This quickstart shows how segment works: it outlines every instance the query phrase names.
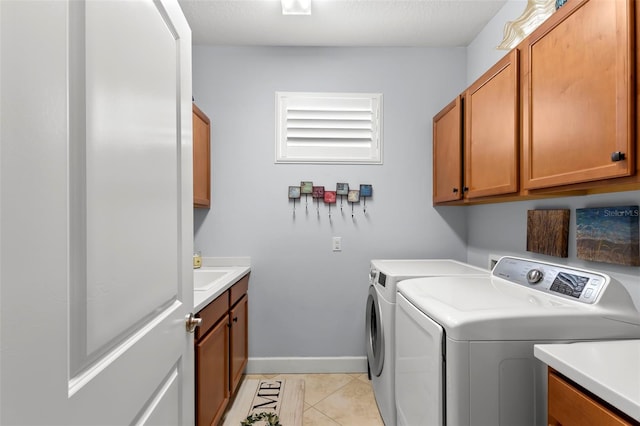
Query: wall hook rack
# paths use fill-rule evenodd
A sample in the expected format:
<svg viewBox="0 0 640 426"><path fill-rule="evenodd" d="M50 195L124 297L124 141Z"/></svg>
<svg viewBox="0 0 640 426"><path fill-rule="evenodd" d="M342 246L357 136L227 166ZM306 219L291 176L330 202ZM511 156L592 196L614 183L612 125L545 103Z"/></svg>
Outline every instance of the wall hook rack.
<svg viewBox="0 0 640 426"><path fill-rule="evenodd" d="M307 198L310 193L316 204L317 217L320 217L320 199L327 205L329 219L331 220L331 204L337 204L338 195L340 198L340 211L343 212L343 199L346 195L347 202L351 204L351 215L353 220L355 217L355 204L360 202L361 197L363 202L363 211L366 216L367 212L366 199L372 196L372 184L360 184L358 189L349 189L349 183L336 183L336 191L326 191L325 186L313 185L313 181L301 181L299 186L288 186L288 198L293 201L293 217L295 217L296 207L296 202L304 193L305 199L305 209L308 214L308 203Z"/></svg>

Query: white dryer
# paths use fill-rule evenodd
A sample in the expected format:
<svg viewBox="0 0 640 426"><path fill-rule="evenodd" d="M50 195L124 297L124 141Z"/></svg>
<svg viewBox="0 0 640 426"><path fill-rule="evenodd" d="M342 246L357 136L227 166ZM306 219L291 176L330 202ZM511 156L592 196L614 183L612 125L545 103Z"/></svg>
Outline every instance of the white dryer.
<svg viewBox="0 0 640 426"><path fill-rule="evenodd" d="M543 343L640 338L640 315L624 286L602 273L543 262L503 256L488 277L459 277L421 278L404 281L398 285L396 328L396 399L398 424L407 426L456 425L493 426L546 425L546 377L544 365L535 359L533 345Z"/></svg>
<svg viewBox="0 0 640 426"><path fill-rule="evenodd" d="M395 329L396 297L397 283L404 279L420 277L449 276L489 276L489 270L480 268L450 259L406 259L402 260L371 260L369 280L370 284L366 305L366 334L367 358L375 396L380 413L386 426L396 426L395 389L395 360Z"/></svg>

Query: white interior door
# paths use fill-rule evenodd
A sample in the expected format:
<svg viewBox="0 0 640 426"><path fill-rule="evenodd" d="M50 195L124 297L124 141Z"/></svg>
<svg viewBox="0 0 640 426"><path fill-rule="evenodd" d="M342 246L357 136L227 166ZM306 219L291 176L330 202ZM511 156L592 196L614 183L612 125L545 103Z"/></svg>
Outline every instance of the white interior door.
<svg viewBox="0 0 640 426"><path fill-rule="evenodd" d="M192 270L191 38L189 29L176 0L94 1L0 1L1 60L1 115L0 294L0 424L57 425L194 424L194 395L193 337L185 330L185 317L193 308Z"/></svg>

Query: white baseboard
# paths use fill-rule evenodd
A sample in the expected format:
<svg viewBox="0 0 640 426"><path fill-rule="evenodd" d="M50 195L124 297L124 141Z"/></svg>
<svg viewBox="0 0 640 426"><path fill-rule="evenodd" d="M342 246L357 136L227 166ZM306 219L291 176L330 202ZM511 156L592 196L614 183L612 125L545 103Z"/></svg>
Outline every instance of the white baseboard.
<svg viewBox="0 0 640 426"><path fill-rule="evenodd" d="M247 374L282 374L305 373L309 374L316 373L367 373L367 362L366 355L362 357L304 357L286 358L282 357L272 358L249 358L245 372Z"/></svg>

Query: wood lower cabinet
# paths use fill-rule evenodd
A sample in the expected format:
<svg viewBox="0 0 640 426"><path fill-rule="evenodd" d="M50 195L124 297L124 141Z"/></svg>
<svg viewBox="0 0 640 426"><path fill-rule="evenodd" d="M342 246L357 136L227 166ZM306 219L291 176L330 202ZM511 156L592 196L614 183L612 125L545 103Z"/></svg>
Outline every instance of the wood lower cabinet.
<svg viewBox="0 0 640 426"><path fill-rule="evenodd" d="M548 425L553 426L606 426L639 425L636 422L580 388L554 370L549 367L548 372Z"/></svg>
<svg viewBox="0 0 640 426"><path fill-rule="evenodd" d="M634 71L634 41L633 8L638 6L631 0L602 1L598 0L573 0L568 2L525 40L522 47L523 79L522 91L523 101L523 184L526 189L543 188L632 175L636 168L635 158Z"/></svg>
<svg viewBox="0 0 640 426"><path fill-rule="evenodd" d="M196 411L197 425L207 425L216 424L222 416L230 398L229 375L229 329L227 320L221 320L206 336L196 343L195 347L196 365Z"/></svg>
<svg viewBox="0 0 640 426"><path fill-rule="evenodd" d="M209 208L211 195L210 166L210 120L194 103L192 106L193 111L192 115L193 123L193 185L194 207L199 208Z"/></svg>
<svg viewBox="0 0 640 426"><path fill-rule="evenodd" d="M229 289L200 311L197 316L202 319L202 325L197 329L195 338L196 384L196 425L201 426L211 426L219 423L238 387L248 360L248 285L249 275L246 275Z"/></svg>
<svg viewBox="0 0 640 426"><path fill-rule="evenodd" d="M235 392L241 380L243 372L248 360L248 299L245 294L236 305L230 311L231 326L230 339L230 389Z"/></svg>

